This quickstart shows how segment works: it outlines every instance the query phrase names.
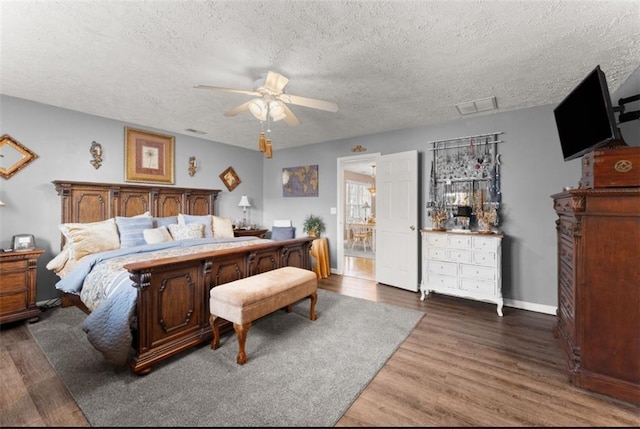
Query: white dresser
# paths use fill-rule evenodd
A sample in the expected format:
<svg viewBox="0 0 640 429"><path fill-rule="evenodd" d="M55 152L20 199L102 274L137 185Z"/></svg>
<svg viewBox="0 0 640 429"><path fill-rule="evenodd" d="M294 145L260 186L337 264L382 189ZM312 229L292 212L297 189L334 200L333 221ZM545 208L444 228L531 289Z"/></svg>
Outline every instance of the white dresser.
<svg viewBox="0 0 640 429"><path fill-rule="evenodd" d="M499 234L459 233L448 231L435 231L427 229L422 229L422 265L421 300L424 300L430 291L460 297L482 301L496 303L498 316L502 316L503 301L501 287L501 241L503 236Z"/></svg>

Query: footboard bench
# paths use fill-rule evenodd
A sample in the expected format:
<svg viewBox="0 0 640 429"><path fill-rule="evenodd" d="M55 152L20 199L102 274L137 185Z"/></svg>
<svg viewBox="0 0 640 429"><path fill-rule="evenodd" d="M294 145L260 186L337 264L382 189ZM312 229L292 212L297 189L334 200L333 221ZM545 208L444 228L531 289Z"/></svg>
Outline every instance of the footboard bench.
<svg viewBox="0 0 640 429"><path fill-rule="evenodd" d="M241 365L247 361L245 350L246 337L251 324L258 319L277 310L284 309L290 313L292 304L304 298L310 298L310 320L316 320L315 307L317 300L317 275L312 271L300 268L287 266L217 286L210 290L210 323L213 333L212 349L218 349L220 340L220 334L215 319L221 318L233 323L237 338L239 347L237 358L237 363Z"/></svg>

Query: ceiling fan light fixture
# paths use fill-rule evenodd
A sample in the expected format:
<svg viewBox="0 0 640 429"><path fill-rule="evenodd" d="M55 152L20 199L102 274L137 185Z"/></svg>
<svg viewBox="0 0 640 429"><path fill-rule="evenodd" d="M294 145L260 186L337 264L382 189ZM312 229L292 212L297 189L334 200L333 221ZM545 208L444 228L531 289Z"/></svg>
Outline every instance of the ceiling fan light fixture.
<svg viewBox="0 0 640 429"><path fill-rule="evenodd" d="M249 110L258 120L265 121L267 116L267 107L263 100L259 98L256 98L249 103Z"/></svg>
<svg viewBox="0 0 640 429"><path fill-rule="evenodd" d="M277 121L284 119L286 116L286 114L282 105L277 101L270 101L269 104L269 114L271 118L274 122Z"/></svg>

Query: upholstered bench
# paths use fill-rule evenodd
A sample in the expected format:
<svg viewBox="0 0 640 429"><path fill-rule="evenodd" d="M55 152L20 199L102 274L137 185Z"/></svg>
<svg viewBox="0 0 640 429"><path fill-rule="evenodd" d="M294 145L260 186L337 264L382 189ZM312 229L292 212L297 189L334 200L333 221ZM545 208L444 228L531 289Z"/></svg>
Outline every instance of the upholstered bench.
<svg viewBox="0 0 640 429"><path fill-rule="evenodd" d="M220 338L219 330L215 322L216 318L221 318L233 323L239 346L237 358L237 363L241 365L246 362L245 345L247 334L252 322L279 309L284 309L290 313L294 303L304 298L310 298L310 320L316 320L315 307L317 300L317 275L312 271L294 267L284 267L262 273L217 286L210 290L210 322L213 333L212 349L218 349Z"/></svg>

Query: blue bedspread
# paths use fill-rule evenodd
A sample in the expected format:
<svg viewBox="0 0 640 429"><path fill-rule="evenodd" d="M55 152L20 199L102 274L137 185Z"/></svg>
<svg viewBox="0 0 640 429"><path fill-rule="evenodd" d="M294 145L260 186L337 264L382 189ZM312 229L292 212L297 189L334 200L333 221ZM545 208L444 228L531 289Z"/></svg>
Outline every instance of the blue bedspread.
<svg viewBox="0 0 640 429"><path fill-rule="evenodd" d="M124 366L128 360L132 344L131 322L134 315L137 298L137 291L129 277L128 271L120 267L117 277L119 283L104 301L87 316L83 323L83 330L87 333L87 337L91 344L102 353L107 360L115 366ZM86 277L91 273L93 269L103 262L128 255L147 254L173 248L192 248L196 246L207 246L201 250L216 250L211 246L226 243L237 243L255 241L255 237L240 237L231 239L209 238L182 240L115 250L87 256L82 259L74 269L56 284L56 288L69 293L80 294ZM242 243L247 245L252 243Z"/></svg>

